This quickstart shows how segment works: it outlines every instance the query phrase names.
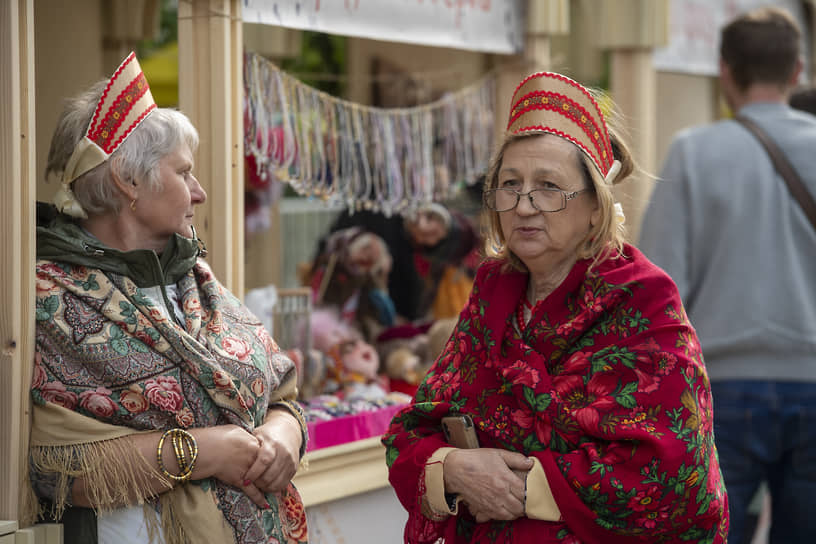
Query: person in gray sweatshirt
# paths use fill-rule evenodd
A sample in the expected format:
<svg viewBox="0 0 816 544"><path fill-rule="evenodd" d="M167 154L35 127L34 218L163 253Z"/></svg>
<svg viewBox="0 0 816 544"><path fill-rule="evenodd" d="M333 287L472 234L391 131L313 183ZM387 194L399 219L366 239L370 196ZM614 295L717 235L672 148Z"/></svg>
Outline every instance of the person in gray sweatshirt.
<svg viewBox="0 0 816 544"><path fill-rule="evenodd" d="M746 530L747 508L760 483L767 480L773 500L770 542L806 542L816 533L816 518L811 511L811 502L816 495L816 232L755 136L733 119L681 131L672 143L643 222L639 247L653 262L667 271L676 283L692 323L698 333L712 385L716 443L730 503L731 517L729 544L749 543L752 535ZM720 78L722 91L732 111L753 120L779 145L811 193L816 195L816 118L787 106L788 93L795 87L802 68L799 26L786 11L766 7L740 16L721 29Z"/></svg>

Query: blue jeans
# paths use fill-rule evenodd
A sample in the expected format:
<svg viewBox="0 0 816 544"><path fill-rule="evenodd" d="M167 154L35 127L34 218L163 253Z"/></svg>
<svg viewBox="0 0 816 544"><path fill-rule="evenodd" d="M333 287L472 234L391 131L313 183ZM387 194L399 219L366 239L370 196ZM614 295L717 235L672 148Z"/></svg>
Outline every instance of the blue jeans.
<svg viewBox="0 0 816 544"><path fill-rule="evenodd" d="M730 518L729 544L748 544L753 536L745 533L748 506L762 481L767 480L772 502L772 514L770 544L806 543L816 541L816 430L816 383L743 381L712 382L714 429L720 464L729 498Z"/></svg>

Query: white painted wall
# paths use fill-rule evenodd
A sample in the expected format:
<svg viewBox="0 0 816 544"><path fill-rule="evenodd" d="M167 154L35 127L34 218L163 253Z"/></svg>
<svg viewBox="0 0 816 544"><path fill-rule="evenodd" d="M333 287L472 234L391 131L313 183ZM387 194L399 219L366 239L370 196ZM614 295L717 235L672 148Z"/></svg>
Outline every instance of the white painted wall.
<svg viewBox="0 0 816 544"><path fill-rule="evenodd" d="M407 518L407 513L399 502L391 486L365 493L348 497L343 499L314 506L307 509L307 518L309 534L310 544L376 544L399 543L403 541L403 532ZM332 485L330 481L325 485Z"/></svg>

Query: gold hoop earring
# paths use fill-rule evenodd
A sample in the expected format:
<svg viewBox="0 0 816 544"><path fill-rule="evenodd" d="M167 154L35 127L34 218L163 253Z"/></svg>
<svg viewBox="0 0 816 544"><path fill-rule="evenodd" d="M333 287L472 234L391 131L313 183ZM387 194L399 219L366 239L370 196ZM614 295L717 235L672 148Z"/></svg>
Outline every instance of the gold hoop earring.
<svg viewBox="0 0 816 544"><path fill-rule="evenodd" d="M131 203L130 204L130 208L132 211L136 211L135 205L137 200L138 199L133 199Z"/></svg>

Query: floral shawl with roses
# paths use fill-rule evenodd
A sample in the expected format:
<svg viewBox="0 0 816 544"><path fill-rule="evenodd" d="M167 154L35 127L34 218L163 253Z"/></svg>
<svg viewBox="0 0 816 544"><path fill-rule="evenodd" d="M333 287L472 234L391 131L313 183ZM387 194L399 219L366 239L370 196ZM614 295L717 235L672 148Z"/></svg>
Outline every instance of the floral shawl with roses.
<svg viewBox="0 0 816 544"><path fill-rule="evenodd" d="M517 324L517 312L527 289L527 273L507 272L500 261L486 261L479 269L472 293L446 346L421 385L411 405L396 415L384 437L391 482L409 517L404 536L408 543L503 542L618 543L647 542L724 542L727 531L727 500L714 445L710 389L697 336L687 320L674 283L632 246L625 246L623 255L604 259L592 267L590 259L579 261L556 290L533 307L531 320L521 329ZM424 513L425 463L438 448L447 447L439 420L450 412L471 414L482 447L502 448L539 459L563 519L557 523L523 517L511 522L477 523L463 505L458 515L445 518Z"/></svg>
<svg viewBox="0 0 816 544"><path fill-rule="evenodd" d="M121 497L132 493L160 512L166 542L298 543L307 541L305 512L299 495L292 485L282 493L267 495L270 509L260 509L241 491L215 479L187 482L153 498L145 490L145 476L153 470L120 437L139 432L233 424L250 431L263 422L269 406L283 399L293 399L296 393L294 364L279 349L256 317L216 280L207 264L199 258L197 240L174 236L161 256L149 250L121 252L106 247L71 222L60 220L50 226L38 228L38 259L36 269L36 338L35 363L31 393L34 405L31 451L32 479L37 493L56 505L57 513L70 503L69 490L73 477L84 476L94 503L103 511L121 503ZM183 326L144 292L147 287L175 284L183 316ZM54 475L50 492L44 492L40 481Z"/></svg>

